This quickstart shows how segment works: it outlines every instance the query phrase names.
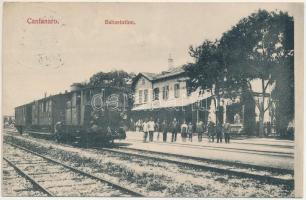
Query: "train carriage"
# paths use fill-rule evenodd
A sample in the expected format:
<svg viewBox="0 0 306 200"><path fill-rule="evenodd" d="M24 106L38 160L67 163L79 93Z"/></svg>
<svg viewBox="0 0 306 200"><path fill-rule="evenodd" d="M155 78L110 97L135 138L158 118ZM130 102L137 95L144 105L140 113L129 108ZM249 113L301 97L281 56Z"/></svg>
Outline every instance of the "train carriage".
<svg viewBox="0 0 306 200"><path fill-rule="evenodd" d="M60 94L51 96L32 102L32 119L31 126L29 129L35 130L39 130L47 132L54 132L54 126L56 122L62 120L64 116L64 115L63 111L64 107L63 105L66 100L66 98L64 94Z"/></svg>
<svg viewBox="0 0 306 200"><path fill-rule="evenodd" d="M77 141L81 143L106 143L113 142L114 139L125 139L125 122L131 106L131 99L127 97L127 93L120 88L110 87L106 88L96 87L88 87L84 88L74 88L72 91L61 94L51 96L40 99L28 104L15 108L16 126L17 130L21 133L25 130L48 132L55 138L60 141Z"/></svg>
<svg viewBox="0 0 306 200"><path fill-rule="evenodd" d="M18 131L22 134L24 129L27 127L29 127L31 125L32 117L32 104L30 103L31 104L26 104L15 108L15 126Z"/></svg>
<svg viewBox="0 0 306 200"><path fill-rule="evenodd" d="M64 115L63 110L64 106L63 105L65 101L65 96L62 94L57 94L59 95L50 96L15 108L15 115L16 121L15 126L20 133L22 129L23 130L37 130L41 131L54 132L54 125L56 121L61 121Z"/></svg>

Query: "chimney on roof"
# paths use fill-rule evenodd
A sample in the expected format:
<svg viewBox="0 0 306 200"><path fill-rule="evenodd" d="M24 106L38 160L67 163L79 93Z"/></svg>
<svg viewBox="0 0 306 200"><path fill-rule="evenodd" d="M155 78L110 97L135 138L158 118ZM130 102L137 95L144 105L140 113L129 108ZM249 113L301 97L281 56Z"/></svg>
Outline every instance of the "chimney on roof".
<svg viewBox="0 0 306 200"><path fill-rule="evenodd" d="M171 54L169 54L168 63L168 67L169 69L173 69L173 60L171 56Z"/></svg>

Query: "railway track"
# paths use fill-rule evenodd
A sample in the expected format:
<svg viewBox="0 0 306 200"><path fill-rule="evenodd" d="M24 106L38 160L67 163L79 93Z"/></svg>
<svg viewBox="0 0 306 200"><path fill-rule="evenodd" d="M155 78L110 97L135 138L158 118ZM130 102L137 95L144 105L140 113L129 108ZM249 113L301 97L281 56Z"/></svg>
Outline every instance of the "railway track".
<svg viewBox="0 0 306 200"><path fill-rule="evenodd" d="M3 172L2 181L2 195L7 197L20 196L40 196L38 197L48 196L48 194L44 192L35 184L30 180L14 167L14 165L5 159L3 159L2 166L2 174Z"/></svg>
<svg viewBox="0 0 306 200"><path fill-rule="evenodd" d="M141 158L145 160L149 159L164 162L176 164L182 166L225 174L245 178L250 178L261 181L274 184L284 184L290 188L294 188L293 170L289 170L269 167L259 166L241 163L200 158L196 157L186 156L180 155L178 158L178 155L174 154L158 152L122 147L116 149L102 148L96 148L92 150L86 148L86 151L106 151L123 156L134 157Z"/></svg>
<svg viewBox="0 0 306 200"><path fill-rule="evenodd" d="M236 167L250 168L255 169L261 171L269 171L273 173L284 174L293 174L293 170L287 169L283 169L271 167L256 165L245 163L238 163L233 161L219 160L214 159L197 157L193 156L183 155L179 155L180 158L189 160L193 160L198 161L203 163L207 163L208 162L218 164L231 166ZM173 153L160 152L148 150L140 149L129 147L119 147L117 148L126 151L136 151L136 152L152 154L160 156L177 157L178 155Z"/></svg>
<svg viewBox="0 0 306 200"><path fill-rule="evenodd" d="M182 166L187 167L215 172L223 174L231 175L244 178L250 178L261 181L274 184L283 184L289 187L294 188L293 171L289 170L284 170L273 168L267 168L260 166L251 166L238 163L233 163L225 162L227 163L218 162L214 162L211 160L206 160L204 159L200 160L196 158L185 156L187 157L182 156L178 157L178 156L174 154L162 153L145 150L134 149L126 148L113 149L105 148L95 148L95 150L112 152L112 153L124 155L132 157L139 157L144 159L148 159L176 164ZM255 167L259 167L256 170Z"/></svg>
<svg viewBox="0 0 306 200"><path fill-rule="evenodd" d="M28 180L43 193L48 196L101 196L105 197L109 196L124 197L142 197L144 195L125 186L117 184L113 182L67 165L58 161L14 144L5 142L5 151L6 149L4 160L16 170L20 174Z"/></svg>

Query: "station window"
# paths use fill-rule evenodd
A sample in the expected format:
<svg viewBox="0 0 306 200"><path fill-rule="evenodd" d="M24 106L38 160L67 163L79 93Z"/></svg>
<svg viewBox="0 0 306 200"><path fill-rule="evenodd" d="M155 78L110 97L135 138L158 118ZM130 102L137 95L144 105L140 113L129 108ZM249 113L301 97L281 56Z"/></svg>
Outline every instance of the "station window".
<svg viewBox="0 0 306 200"><path fill-rule="evenodd" d="M164 88L163 86L163 99L166 100L168 99L169 91L169 86L165 86Z"/></svg>
<svg viewBox="0 0 306 200"><path fill-rule="evenodd" d="M192 87L189 80L188 82L187 80L186 84L186 88L187 96L191 96L192 92Z"/></svg>
<svg viewBox="0 0 306 200"><path fill-rule="evenodd" d="M178 83L174 85L174 96L175 98L179 98L180 94L180 87L179 83Z"/></svg>
<svg viewBox="0 0 306 200"><path fill-rule="evenodd" d="M143 103L142 102L142 90L139 90L139 104Z"/></svg>
<svg viewBox="0 0 306 200"><path fill-rule="evenodd" d="M153 99L155 100L159 100L159 88L155 88L153 91Z"/></svg>
<svg viewBox="0 0 306 200"><path fill-rule="evenodd" d="M144 101L145 103L148 102L148 90L146 90L148 89L144 90Z"/></svg>

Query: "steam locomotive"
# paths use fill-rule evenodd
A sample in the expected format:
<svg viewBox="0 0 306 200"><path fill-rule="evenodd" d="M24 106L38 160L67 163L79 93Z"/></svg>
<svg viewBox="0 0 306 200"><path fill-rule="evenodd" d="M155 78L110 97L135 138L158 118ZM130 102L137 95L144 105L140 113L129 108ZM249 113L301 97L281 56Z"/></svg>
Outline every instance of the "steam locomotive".
<svg viewBox="0 0 306 200"><path fill-rule="evenodd" d="M54 139L60 142L71 142L73 141L82 144L102 144L111 143L116 139L126 139L125 126L131 106L131 99L128 95L128 93L121 88L111 87L104 88L100 87L74 87L70 92L49 96L15 108L15 127L21 135L25 131L34 131L47 132L53 135Z"/></svg>

